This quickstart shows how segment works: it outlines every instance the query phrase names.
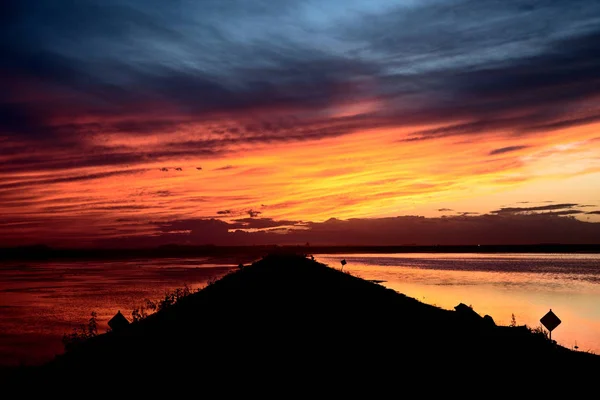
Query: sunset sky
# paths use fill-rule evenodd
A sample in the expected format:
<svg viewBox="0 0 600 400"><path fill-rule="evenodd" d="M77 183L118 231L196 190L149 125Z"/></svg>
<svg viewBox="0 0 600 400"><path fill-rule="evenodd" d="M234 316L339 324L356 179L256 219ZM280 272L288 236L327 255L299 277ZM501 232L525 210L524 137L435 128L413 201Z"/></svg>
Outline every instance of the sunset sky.
<svg viewBox="0 0 600 400"><path fill-rule="evenodd" d="M3 0L0 11L0 247L43 243L54 246L147 246L170 243L191 244L405 244L600 243L600 2L593 0L168 0Z"/></svg>

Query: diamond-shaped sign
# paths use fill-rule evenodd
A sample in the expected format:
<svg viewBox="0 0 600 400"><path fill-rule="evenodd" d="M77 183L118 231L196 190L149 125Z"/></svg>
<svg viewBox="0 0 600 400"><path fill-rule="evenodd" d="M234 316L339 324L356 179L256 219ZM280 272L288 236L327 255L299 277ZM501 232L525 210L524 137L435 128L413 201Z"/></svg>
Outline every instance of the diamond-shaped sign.
<svg viewBox="0 0 600 400"><path fill-rule="evenodd" d="M343 270L344 265L348 264L347 263L345 259L342 259L341 262L341 266L342 264L341 270Z"/></svg>
<svg viewBox="0 0 600 400"><path fill-rule="evenodd" d="M550 310L550 311L540 319L540 321L550 332L556 328L562 321L553 313L551 309Z"/></svg>

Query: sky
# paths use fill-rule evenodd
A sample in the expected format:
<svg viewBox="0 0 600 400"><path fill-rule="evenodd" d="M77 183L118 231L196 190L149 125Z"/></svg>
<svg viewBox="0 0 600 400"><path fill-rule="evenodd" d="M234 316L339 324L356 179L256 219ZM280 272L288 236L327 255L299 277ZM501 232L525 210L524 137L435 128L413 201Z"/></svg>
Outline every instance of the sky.
<svg viewBox="0 0 600 400"><path fill-rule="evenodd" d="M35 244L65 247L138 247L173 243L231 245L315 243L329 245L600 243L600 2L593 0L276 0L3 0L0 9L0 247Z"/></svg>

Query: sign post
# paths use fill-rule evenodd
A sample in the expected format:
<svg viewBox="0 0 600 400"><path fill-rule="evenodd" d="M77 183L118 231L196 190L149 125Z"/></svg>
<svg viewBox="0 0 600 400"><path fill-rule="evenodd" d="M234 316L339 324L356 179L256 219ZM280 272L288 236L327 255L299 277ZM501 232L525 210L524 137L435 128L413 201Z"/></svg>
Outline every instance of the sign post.
<svg viewBox="0 0 600 400"><path fill-rule="evenodd" d="M550 340L552 340L551 336L552 332L562 321L553 313L551 309L550 309L548 313L543 316L540 320L540 321L549 331L549 336Z"/></svg>

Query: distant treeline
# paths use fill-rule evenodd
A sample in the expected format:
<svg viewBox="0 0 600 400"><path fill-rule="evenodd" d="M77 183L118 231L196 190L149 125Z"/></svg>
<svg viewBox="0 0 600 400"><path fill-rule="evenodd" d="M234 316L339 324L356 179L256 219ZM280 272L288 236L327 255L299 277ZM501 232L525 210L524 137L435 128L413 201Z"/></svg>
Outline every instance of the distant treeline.
<svg viewBox="0 0 600 400"><path fill-rule="evenodd" d="M221 246L207 245L197 246L175 245L166 245L153 248L115 248L111 249L103 248L54 248L44 245L0 248L0 260L33 260L56 259L109 259L142 258L193 257L239 257L256 258L273 253L335 254L382 253L600 253L600 244L543 244L521 245L443 245L423 246L413 245L391 246L314 246L307 244L294 246Z"/></svg>

